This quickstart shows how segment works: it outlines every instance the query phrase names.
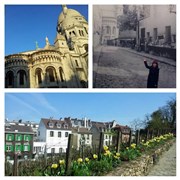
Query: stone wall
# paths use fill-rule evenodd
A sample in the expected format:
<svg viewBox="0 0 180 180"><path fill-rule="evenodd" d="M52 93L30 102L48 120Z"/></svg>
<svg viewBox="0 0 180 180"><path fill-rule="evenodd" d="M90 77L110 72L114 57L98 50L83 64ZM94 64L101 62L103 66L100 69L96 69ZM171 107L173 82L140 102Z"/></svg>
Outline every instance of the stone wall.
<svg viewBox="0 0 180 180"><path fill-rule="evenodd" d="M144 176L148 175L149 172L153 165L157 163L158 159L159 159L163 152L167 151L172 146L173 142L173 139L162 146L145 154L144 154L140 157L139 157L135 160L124 162L126 161L121 162L123 163L113 171L107 174L107 176Z"/></svg>

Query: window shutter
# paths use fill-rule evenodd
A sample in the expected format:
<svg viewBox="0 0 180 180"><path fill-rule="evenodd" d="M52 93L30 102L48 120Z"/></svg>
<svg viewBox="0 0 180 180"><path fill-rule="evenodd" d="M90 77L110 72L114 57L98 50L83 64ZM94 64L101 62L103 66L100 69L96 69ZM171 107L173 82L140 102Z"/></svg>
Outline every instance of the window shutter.
<svg viewBox="0 0 180 180"><path fill-rule="evenodd" d="M23 151L24 149L23 145L20 145L20 151Z"/></svg>
<svg viewBox="0 0 180 180"><path fill-rule="evenodd" d="M14 152L14 147L15 146L11 145L11 152Z"/></svg>
<svg viewBox="0 0 180 180"><path fill-rule="evenodd" d="M5 145L5 153L7 150L7 145Z"/></svg>
<svg viewBox="0 0 180 180"><path fill-rule="evenodd" d="M31 149L30 145L28 145L28 151L32 150Z"/></svg>
<svg viewBox="0 0 180 180"><path fill-rule="evenodd" d="M12 138L12 141L14 141L14 134L11 134Z"/></svg>
<svg viewBox="0 0 180 180"><path fill-rule="evenodd" d="M31 138L31 135L28 135L28 139L30 142Z"/></svg>

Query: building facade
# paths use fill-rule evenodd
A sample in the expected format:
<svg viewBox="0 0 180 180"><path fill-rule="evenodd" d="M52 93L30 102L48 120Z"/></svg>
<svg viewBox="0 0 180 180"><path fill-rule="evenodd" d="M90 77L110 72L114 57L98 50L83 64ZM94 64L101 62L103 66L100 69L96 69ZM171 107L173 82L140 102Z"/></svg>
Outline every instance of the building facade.
<svg viewBox="0 0 180 180"><path fill-rule="evenodd" d="M63 10L59 16L57 26L57 34L53 45L50 44L47 36L45 39L45 44L44 48L39 48L37 45L36 50L27 51L16 54L7 55L5 58L5 87L8 88L87 88L88 84L88 24L85 18L77 11L72 9L68 9L66 5L61 6Z"/></svg>
<svg viewBox="0 0 180 180"><path fill-rule="evenodd" d="M141 7L141 12L145 14L143 18L139 20L139 38L141 42L147 41L149 43L148 44L171 47L172 48L176 48L176 6L170 5L148 5Z"/></svg>
<svg viewBox="0 0 180 180"><path fill-rule="evenodd" d="M74 127L72 128L72 132L74 135L74 140L73 145L78 151L81 147L88 148L92 148L92 134L89 130L88 128L78 127Z"/></svg>
<svg viewBox="0 0 180 180"><path fill-rule="evenodd" d="M33 141L37 141L38 129L39 125L40 124L32 121L23 121L22 119L18 120L14 120L10 121L7 119L5 121L6 124L13 125L23 126L27 126L32 128L34 134L33 139Z"/></svg>
<svg viewBox="0 0 180 180"><path fill-rule="evenodd" d="M66 120L62 120L46 119L41 119L39 126L38 133L38 142L45 142L45 152L49 154L55 154L59 153L66 152L66 150L68 142L68 137L71 132L72 134L72 129L70 121Z"/></svg>
<svg viewBox="0 0 180 180"><path fill-rule="evenodd" d="M15 158L16 155L19 159L23 159L32 158L33 154L33 136L34 134L32 128L28 126L11 125L7 123L5 125L5 157L7 160L11 160Z"/></svg>

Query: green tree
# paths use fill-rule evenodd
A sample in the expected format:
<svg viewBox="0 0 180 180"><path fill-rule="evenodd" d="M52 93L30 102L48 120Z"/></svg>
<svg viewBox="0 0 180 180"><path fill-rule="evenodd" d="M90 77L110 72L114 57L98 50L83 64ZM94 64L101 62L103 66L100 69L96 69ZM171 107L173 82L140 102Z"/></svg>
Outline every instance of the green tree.
<svg viewBox="0 0 180 180"><path fill-rule="evenodd" d="M129 30L136 30L137 20L137 14L136 9L132 10L131 10L126 9L126 13L118 17L117 20L118 26L120 31Z"/></svg>

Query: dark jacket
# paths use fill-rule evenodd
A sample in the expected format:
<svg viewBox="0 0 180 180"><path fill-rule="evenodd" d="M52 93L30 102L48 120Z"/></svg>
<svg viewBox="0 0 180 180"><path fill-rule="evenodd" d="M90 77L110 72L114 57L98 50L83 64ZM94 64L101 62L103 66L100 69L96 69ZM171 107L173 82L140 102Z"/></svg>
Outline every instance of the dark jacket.
<svg viewBox="0 0 180 180"><path fill-rule="evenodd" d="M158 86L159 72L158 63L156 62L152 62L157 64L158 65L154 68L151 64L151 66L148 65L146 61L144 61L145 66L148 70L149 68L149 73L147 81L147 88L157 88Z"/></svg>

